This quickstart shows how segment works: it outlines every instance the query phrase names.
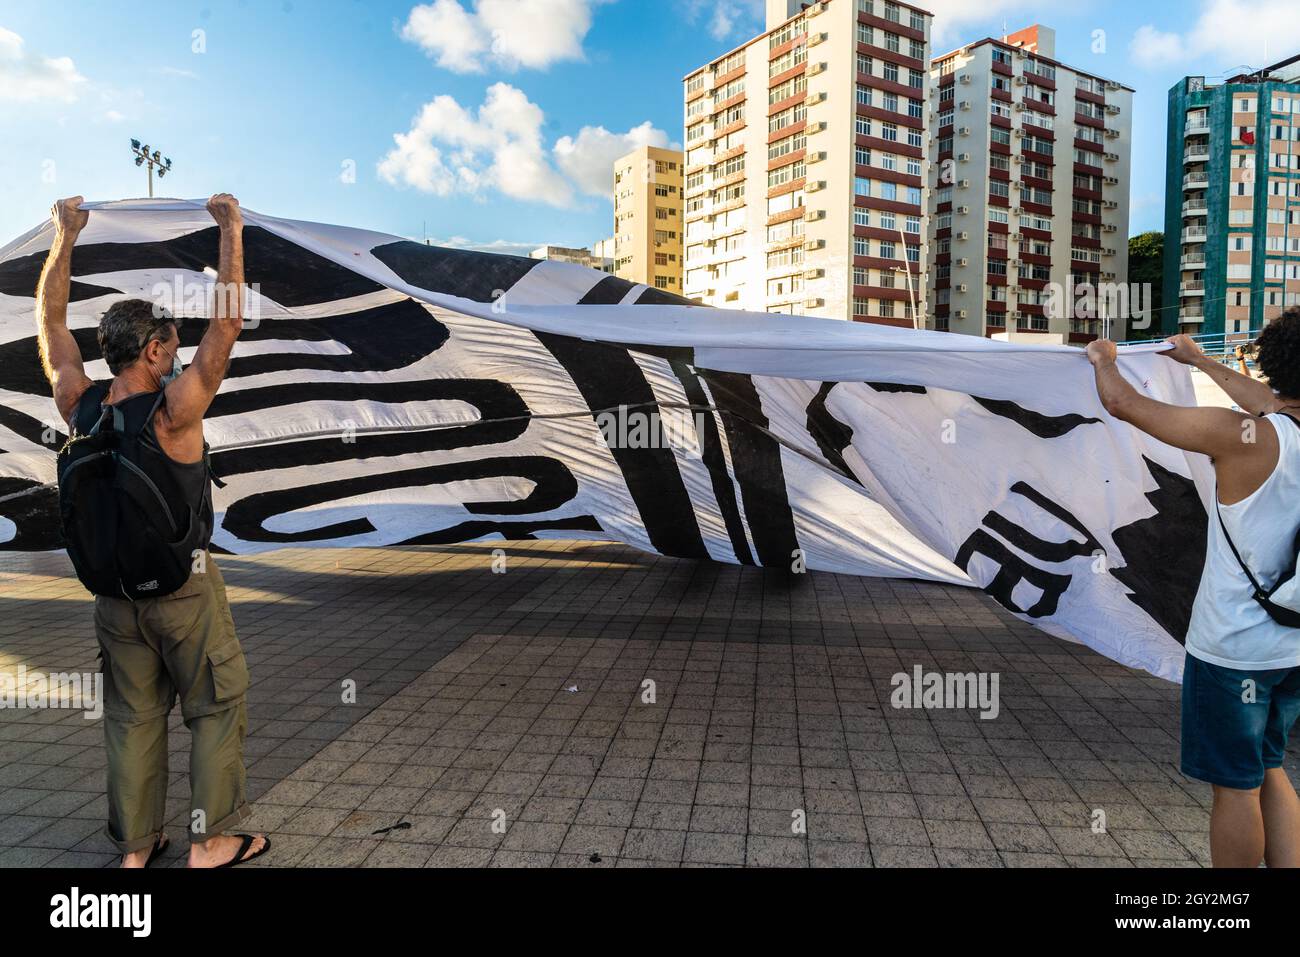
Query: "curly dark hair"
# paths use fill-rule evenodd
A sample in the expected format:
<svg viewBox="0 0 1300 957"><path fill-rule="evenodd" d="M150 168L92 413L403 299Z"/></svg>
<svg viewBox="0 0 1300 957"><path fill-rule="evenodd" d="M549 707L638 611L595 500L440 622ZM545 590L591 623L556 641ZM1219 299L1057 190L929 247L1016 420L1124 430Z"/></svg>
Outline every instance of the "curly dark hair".
<svg viewBox="0 0 1300 957"><path fill-rule="evenodd" d="M166 340L170 338L169 327L174 326L178 331L182 322L163 309L146 300L130 299L115 303L102 315L97 336L102 355L114 377L136 361L147 344L154 339Z"/></svg>
<svg viewBox="0 0 1300 957"><path fill-rule="evenodd" d="M1267 378L1272 389L1281 396L1290 399L1300 399L1300 307L1292 307L1265 327L1256 341L1258 366Z"/></svg>

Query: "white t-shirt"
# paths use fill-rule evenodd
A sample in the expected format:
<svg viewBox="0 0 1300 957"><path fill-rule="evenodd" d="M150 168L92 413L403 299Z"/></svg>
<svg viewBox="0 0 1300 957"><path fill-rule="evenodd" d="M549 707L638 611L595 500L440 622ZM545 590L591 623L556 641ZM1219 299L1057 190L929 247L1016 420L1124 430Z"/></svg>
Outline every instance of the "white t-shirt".
<svg viewBox="0 0 1300 957"><path fill-rule="evenodd" d="M1240 670L1267 670L1300 666L1300 629L1287 628L1274 621L1253 597L1253 587L1232 552L1218 519L1212 513L1208 520L1207 556L1185 643L1187 652L1209 663ZM1254 493L1239 503L1217 506L1232 540L1252 574L1266 589L1295 569L1294 543L1300 520L1300 426L1283 414L1275 413L1267 416L1279 438L1279 459L1272 473Z"/></svg>

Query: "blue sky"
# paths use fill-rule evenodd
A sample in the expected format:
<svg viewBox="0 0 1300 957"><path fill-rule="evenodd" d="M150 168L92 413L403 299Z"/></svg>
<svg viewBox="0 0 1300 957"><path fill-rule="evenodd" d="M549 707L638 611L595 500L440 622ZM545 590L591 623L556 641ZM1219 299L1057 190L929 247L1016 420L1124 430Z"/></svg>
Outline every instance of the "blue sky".
<svg viewBox="0 0 1300 957"><path fill-rule="evenodd" d="M80 193L93 200L145 195L144 173L132 164L128 139L141 137L173 158L176 171L156 188L157 195L195 197L229 189L249 208L276 215L340 223L446 242L512 249L545 243L586 245L612 232L607 164L633 144L681 142L681 77L761 29L762 0L408 0L172 0L160 4L0 0L0 244L38 223L58 196ZM1161 227L1166 91L1184 74L1222 75L1243 64L1264 65L1300 51L1300 23L1291 0L1215 0L1046 3L1017 0L941 0L928 5L936 14L936 53L1039 21L1057 29L1057 58L1136 87L1132 232Z"/></svg>

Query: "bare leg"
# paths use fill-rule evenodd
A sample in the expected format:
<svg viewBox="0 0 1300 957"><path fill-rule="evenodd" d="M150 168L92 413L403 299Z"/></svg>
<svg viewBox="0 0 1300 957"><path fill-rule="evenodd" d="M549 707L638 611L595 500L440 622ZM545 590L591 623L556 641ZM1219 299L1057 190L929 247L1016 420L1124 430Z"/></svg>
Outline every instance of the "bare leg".
<svg viewBox="0 0 1300 957"><path fill-rule="evenodd" d="M120 867L127 869L141 869L147 866L148 860L154 849L152 846L134 852L123 855ZM161 849L165 849L170 844L165 834L160 834Z"/></svg>
<svg viewBox="0 0 1300 957"><path fill-rule="evenodd" d="M1261 810L1260 789L1242 790L1214 785L1211 818L1210 839L1212 863L1215 868L1253 868L1258 866L1264 854L1265 846L1264 822Z"/></svg>
<svg viewBox="0 0 1300 957"><path fill-rule="evenodd" d="M1283 768L1266 769L1264 784L1259 795L1265 832L1265 861L1268 867L1300 867L1300 799Z"/></svg>

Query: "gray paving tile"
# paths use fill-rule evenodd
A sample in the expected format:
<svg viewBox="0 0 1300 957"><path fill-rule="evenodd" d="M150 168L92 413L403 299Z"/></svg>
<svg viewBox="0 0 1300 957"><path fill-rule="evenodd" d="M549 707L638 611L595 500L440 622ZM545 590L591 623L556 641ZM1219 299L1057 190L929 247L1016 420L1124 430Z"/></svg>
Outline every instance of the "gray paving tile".
<svg viewBox="0 0 1300 957"><path fill-rule="evenodd" d="M609 867L618 866L1197 866L1208 862L1208 787L1177 774L1178 690L1032 630L973 590L819 574L773 590L765 571L680 562L613 545L531 542L388 550L289 551L221 560L253 674L247 749L254 816L245 827L272 831L275 849L255 866ZM98 831L106 812L102 728L35 713L0 715L0 866L96 866L115 857ZM94 645L84 641L90 606L62 556L1 554L0 569L19 583L0 600L0 616L22 615L25 636L5 652L30 665L53 660L92 669ZM913 666L964 671L987 660L1002 673L1002 715L992 723L958 711L896 711L889 706L890 676ZM174 715L169 734L173 770L167 820L186 822L188 734ZM498 544L513 555L509 576L491 576L485 557ZM362 703L339 705L336 683L346 675L360 681ZM658 682L654 705L639 700L646 675ZM803 816L808 833L795 834L793 811Z"/></svg>

